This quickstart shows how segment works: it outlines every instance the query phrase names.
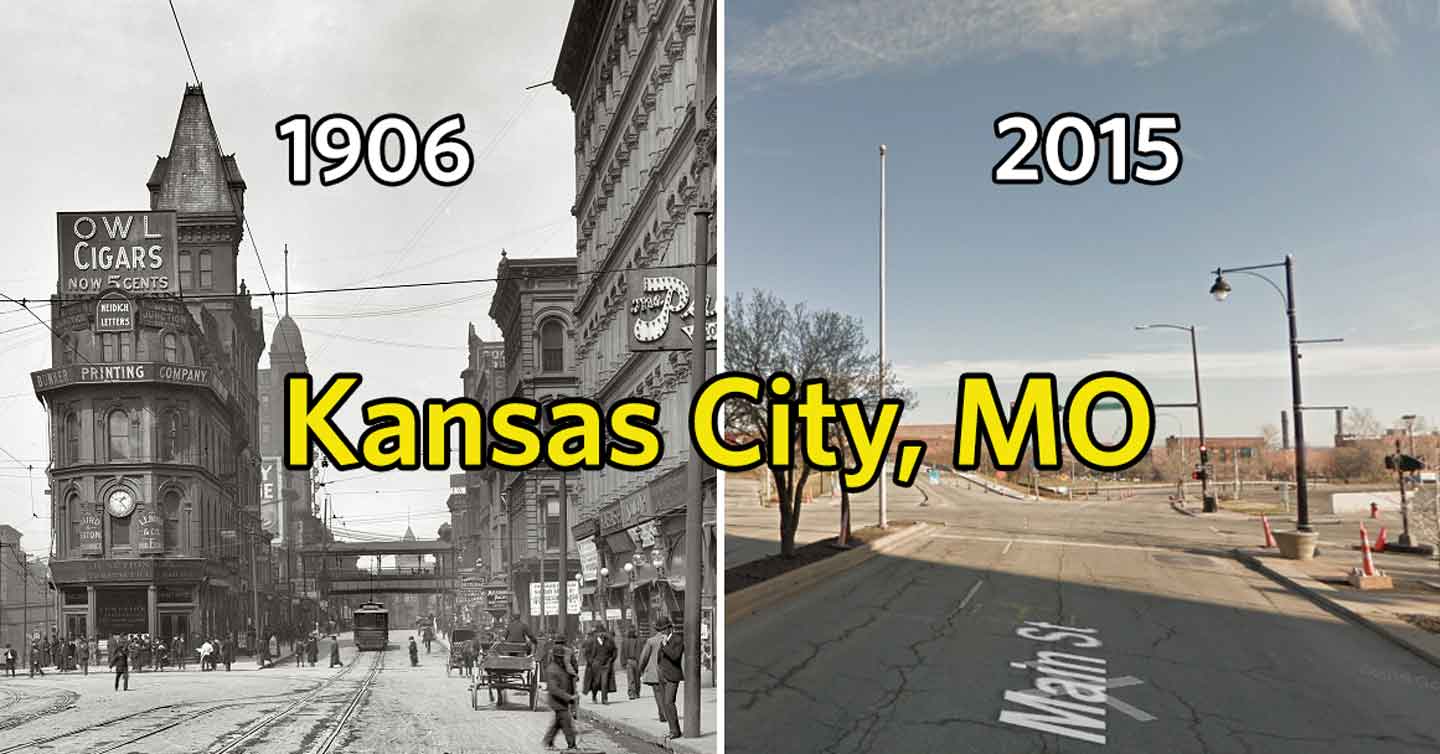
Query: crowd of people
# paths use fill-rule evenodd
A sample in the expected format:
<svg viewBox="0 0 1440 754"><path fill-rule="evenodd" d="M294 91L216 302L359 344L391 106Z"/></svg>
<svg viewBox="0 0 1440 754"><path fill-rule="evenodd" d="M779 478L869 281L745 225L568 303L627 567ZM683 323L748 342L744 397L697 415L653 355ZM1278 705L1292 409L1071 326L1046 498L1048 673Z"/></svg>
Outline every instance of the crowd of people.
<svg viewBox="0 0 1440 754"><path fill-rule="evenodd" d="M163 671L169 668L185 670L189 664L198 661L201 671L231 670L241 647L241 638L236 633L191 639L180 635L167 638L146 633L116 634L103 641L98 637L74 636L63 638L53 631L48 637L38 631L31 639L28 647L15 648L12 643L6 643L0 657L6 677L15 677L22 662L28 665L29 677L44 676L47 670L62 673L75 671L87 675L91 664L104 663L115 671L115 688L128 690L130 672ZM313 630L303 637L299 631L285 631L287 644L293 647L297 666L316 665L321 635ZM273 631L266 641L257 642L255 654L261 667L272 666L281 654L281 639ZM330 667L340 666L338 637L331 633Z"/></svg>

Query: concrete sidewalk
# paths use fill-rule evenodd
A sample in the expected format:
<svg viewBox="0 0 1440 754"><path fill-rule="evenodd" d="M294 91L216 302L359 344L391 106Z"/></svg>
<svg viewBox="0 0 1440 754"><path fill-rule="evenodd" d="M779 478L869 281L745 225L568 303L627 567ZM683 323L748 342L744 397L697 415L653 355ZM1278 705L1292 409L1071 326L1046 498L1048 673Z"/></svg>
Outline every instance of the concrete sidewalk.
<svg viewBox="0 0 1440 754"><path fill-rule="evenodd" d="M1418 627L1401 616L1424 616L1440 626L1440 589L1426 586L1426 581L1440 586L1440 572L1432 559L1419 556L1382 553L1373 556L1377 568L1391 576L1400 588L1389 590L1361 591L1345 583L1346 576L1361 563L1361 553L1335 541L1321 542L1319 555L1312 561L1299 561L1282 558L1275 549L1237 548L1234 553L1243 562L1335 614L1363 625L1440 669L1440 634Z"/></svg>
<svg viewBox="0 0 1440 754"><path fill-rule="evenodd" d="M618 692L610 695L610 703L606 705L590 702L588 694L580 701L578 718L593 725L618 731L670 751L697 754L716 754L718 748L716 710L717 689L712 687L701 688L701 738L668 739L668 725L659 720L651 686L642 685L640 698L632 700L625 698L626 674L618 670L616 677ZM686 688L682 682L677 697L677 709L681 711L683 724L683 696Z"/></svg>

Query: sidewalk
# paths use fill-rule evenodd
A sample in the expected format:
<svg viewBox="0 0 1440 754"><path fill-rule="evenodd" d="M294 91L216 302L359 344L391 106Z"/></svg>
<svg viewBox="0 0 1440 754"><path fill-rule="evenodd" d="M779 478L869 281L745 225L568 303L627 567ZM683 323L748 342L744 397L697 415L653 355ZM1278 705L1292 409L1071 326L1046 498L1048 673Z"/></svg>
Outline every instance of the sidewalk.
<svg viewBox="0 0 1440 754"><path fill-rule="evenodd" d="M716 722L717 688L704 686L701 691L701 738L667 739L668 729L667 724L659 721L651 687L642 684L640 697L632 701L625 697L626 681L625 672L616 672L617 693L611 694L608 706L590 702L588 695L581 700L579 707L579 718L593 725L615 730L673 752L683 752L687 754L717 754ZM686 688L682 682L677 697L677 709L681 712L683 725L683 696Z"/></svg>
<svg viewBox="0 0 1440 754"><path fill-rule="evenodd" d="M1433 626L1440 626L1440 589L1428 586L1426 582L1440 586L1440 572L1433 559L1420 556L1380 553L1373 555L1376 567L1393 578L1397 588L1390 590L1360 591L1344 583L1349 572L1361 562L1361 552L1334 540L1321 541L1319 553L1313 561L1299 561L1282 558L1275 549L1237 548L1234 554L1243 562L1335 614L1363 625L1435 666L1440 668L1440 633L1424 630L1403 617L1430 621Z"/></svg>

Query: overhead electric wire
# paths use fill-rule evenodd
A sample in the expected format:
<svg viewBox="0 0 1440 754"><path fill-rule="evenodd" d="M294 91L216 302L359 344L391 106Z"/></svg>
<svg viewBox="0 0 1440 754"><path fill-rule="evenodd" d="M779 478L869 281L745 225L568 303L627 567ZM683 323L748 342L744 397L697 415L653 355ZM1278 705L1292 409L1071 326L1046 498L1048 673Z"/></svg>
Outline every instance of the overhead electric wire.
<svg viewBox="0 0 1440 754"><path fill-rule="evenodd" d="M269 295L283 295L294 296L415 289L459 285L466 285L486 283L499 283L514 280L532 280L567 277L602 276L634 271L687 270L694 268L693 262L636 267L615 267L603 269L550 274L499 275L486 277L453 278L414 282L302 289L298 290L276 291ZM178 294L174 297L185 301L227 300L236 298L239 294L227 293L223 294ZM39 299L15 299L0 293L0 297L23 306L28 302L40 303ZM60 298L61 304L68 300L83 300L88 297L70 299Z"/></svg>

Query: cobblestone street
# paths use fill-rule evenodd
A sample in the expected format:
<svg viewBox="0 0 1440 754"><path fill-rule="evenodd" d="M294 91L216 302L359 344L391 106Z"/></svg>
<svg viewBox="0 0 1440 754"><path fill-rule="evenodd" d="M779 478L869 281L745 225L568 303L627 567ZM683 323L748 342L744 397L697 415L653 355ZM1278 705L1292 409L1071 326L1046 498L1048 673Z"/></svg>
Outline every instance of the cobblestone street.
<svg viewBox="0 0 1440 754"><path fill-rule="evenodd" d="M342 643L343 668L295 667L293 661L259 671L249 657L235 664L234 671L201 672L193 665L185 671L132 673L129 692L113 690L113 674L93 670L88 677L75 672L0 679L0 752L143 752L147 754L345 752L443 752L453 754L480 752L538 752L551 715L542 702L533 713L524 698L512 694L505 709L498 709L480 692L481 709L471 708L468 680L457 673L445 674L445 645L437 643L432 654L421 654L419 667L410 667L403 642L393 637L386 653L356 653L347 638ZM577 724L581 750L645 754L657 750L645 743L621 740L582 722Z"/></svg>

